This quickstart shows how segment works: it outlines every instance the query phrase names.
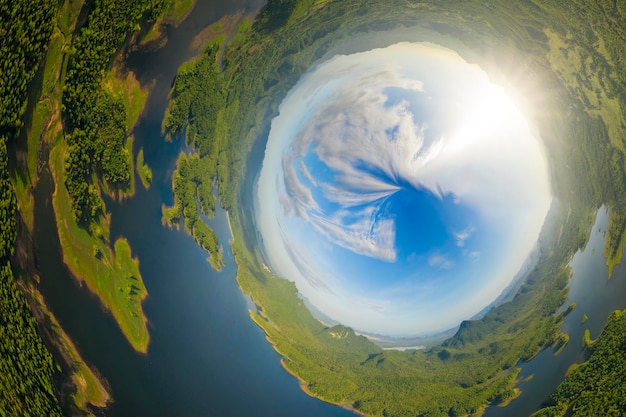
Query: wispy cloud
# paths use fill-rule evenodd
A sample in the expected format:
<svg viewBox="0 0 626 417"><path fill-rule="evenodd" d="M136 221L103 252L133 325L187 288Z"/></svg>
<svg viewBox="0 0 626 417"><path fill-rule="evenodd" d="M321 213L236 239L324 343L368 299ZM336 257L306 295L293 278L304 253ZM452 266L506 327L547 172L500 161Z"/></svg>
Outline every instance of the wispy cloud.
<svg viewBox="0 0 626 417"><path fill-rule="evenodd" d="M453 232L454 238L455 238L457 243L456 243L458 247L464 247L466 242L471 236L474 232L475 228L471 225L459 232Z"/></svg>
<svg viewBox="0 0 626 417"><path fill-rule="evenodd" d="M432 254L428 259L428 264L430 267L447 270L448 269L452 269L455 265L454 261L450 259L448 255L442 254Z"/></svg>
<svg viewBox="0 0 626 417"><path fill-rule="evenodd" d="M401 44L349 56L336 56L304 76L280 107L280 115L273 121L257 190L258 223L271 269L296 283L299 289L324 315L364 331L391 334L424 334L452 327L472 315L496 298L508 282L501 277L513 277L534 245L551 199L545 156L525 121L512 115L505 123L491 123L485 108L496 109L498 103L479 102L485 98L500 97L484 73L451 52L424 45ZM409 255L396 246L397 226L388 202L403 186L428 191L442 199L452 196L454 204L469 207L485 221L462 223L448 229L447 246ZM427 113L436 105L442 121Z"/></svg>

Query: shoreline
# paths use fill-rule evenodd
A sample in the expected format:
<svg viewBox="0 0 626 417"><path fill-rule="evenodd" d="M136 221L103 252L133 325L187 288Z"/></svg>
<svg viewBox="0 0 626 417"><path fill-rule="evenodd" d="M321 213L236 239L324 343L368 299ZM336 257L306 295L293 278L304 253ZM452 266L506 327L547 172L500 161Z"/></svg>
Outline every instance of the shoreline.
<svg viewBox="0 0 626 417"><path fill-rule="evenodd" d="M267 341L277 354L281 356L279 360L281 365L286 372L297 380L302 391L309 396L325 403L340 407L363 417L376 417L375 415L367 414L356 409L347 403L339 403L328 400L317 395L309 390L307 381L291 370L287 365L289 358L279 350L275 343L272 341L270 336L263 326L259 323L255 317L255 315L261 320L265 320L268 324L273 326L270 321L263 317L259 314L249 309L249 315L251 319L263 332ZM240 291L245 294L242 287L238 284ZM253 297L249 297L255 302L252 298Z"/></svg>
<svg viewBox="0 0 626 417"><path fill-rule="evenodd" d="M108 382L99 373L87 364L69 336L64 330L46 303L44 297L34 284L22 281L21 286L34 313L43 334L52 347L56 358L63 370L68 376L68 380L76 387L76 392L71 395L74 404L80 411L88 411L87 403L100 409L105 409L113 401ZM39 281L39 277L35 275L35 281Z"/></svg>
<svg viewBox="0 0 626 417"><path fill-rule="evenodd" d="M268 340L268 341L273 347L276 351L284 357L280 359L281 365L286 372L297 379L301 390L311 397L323 402L340 407L344 409L352 412L358 415L365 417L376 417L373 415L367 414L356 409L352 406L345 403L342 404L330 401L320 397L310 391L307 386L308 384L306 381L289 369L286 363L289 359L285 357L280 352L272 342Z"/></svg>
<svg viewBox="0 0 626 417"><path fill-rule="evenodd" d="M135 350L143 354L147 354L150 339L147 327L148 321L142 305L148 294L139 271L139 264L137 258L132 258L130 246L125 238L118 238L114 243L113 250L110 246L109 229L110 214L102 217L96 225L95 235L100 235L100 239L77 225L71 215L67 192L59 181L62 176L62 160L66 146L62 141L51 148L49 161L51 174L54 184L54 190L52 194L52 201L56 222L56 226L64 262L77 283L84 283L91 292L98 297L103 307L111 313L125 337ZM135 288L140 298L132 300L131 294ZM123 271L130 272L131 275L121 276ZM126 301L121 299L127 295Z"/></svg>

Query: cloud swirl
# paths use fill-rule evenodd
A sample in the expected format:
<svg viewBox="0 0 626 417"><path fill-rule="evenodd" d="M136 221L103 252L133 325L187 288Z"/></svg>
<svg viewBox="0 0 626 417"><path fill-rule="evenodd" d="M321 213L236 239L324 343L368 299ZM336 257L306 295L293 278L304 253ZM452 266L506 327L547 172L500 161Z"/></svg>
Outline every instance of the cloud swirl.
<svg viewBox="0 0 626 417"><path fill-rule="evenodd" d="M480 68L466 63L454 52L434 45L402 43L348 56L336 56L307 73L284 100L272 124L257 190L257 220L270 266L279 275L295 281L301 294L326 316L362 331L390 335L427 335L452 328L490 304L510 282L534 246L551 201L547 164L543 147L525 119L501 88L493 84Z"/></svg>

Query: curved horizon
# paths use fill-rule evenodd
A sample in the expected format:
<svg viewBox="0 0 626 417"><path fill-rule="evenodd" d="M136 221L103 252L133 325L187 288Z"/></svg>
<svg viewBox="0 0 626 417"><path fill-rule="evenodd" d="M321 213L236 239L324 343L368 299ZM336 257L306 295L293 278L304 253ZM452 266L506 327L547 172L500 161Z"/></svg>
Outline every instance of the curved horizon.
<svg viewBox="0 0 626 417"><path fill-rule="evenodd" d="M360 53L335 56L308 72L288 94L271 125L265 157L257 185L257 220L269 266L280 276L294 281L301 295L327 317L362 332L393 336L425 336L454 328L492 303L514 278L535 245L551 201L548 164L543 146L523 115L501 87L492 83L480 67L468 63L452 50L430 44L405 42Z"/></svg>

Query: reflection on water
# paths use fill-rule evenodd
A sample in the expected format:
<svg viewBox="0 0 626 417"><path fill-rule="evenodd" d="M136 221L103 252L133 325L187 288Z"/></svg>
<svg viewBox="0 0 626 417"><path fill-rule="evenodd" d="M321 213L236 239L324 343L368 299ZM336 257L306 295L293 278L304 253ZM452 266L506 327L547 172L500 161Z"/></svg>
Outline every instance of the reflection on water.
<svg viewBox="0 0 626 417"><path fill-rule="evenodd" d="M536 411L555 389L564 377L567 370L572 363L580 363L585 361L582 342L585 329L589 329L592 338L596 338L602 330L610 313L615 310L626 308L626 300L622 294L626 294L626 268L622 265L616 267L612 280L608 280L608 270L603 253L608 223L608 210L603 207L597 213L596 221L592 229L588 243L583 252L577 252L570 263L573 274L569 282L569 297L566 305L576 302L576 308L566 317L561 329L571 337L569 343L557 357L555 354L556 350L551 348L545 350L528 363L522 363L518 387L522 390L522 394L508 406L503 408L495 406L489 407L484 415L488 417L509 416L524 416ZM586 323L581 324L583 313L590 317ZM531 376L530 380L522 382Z"/></svg>

